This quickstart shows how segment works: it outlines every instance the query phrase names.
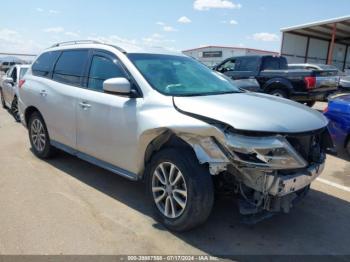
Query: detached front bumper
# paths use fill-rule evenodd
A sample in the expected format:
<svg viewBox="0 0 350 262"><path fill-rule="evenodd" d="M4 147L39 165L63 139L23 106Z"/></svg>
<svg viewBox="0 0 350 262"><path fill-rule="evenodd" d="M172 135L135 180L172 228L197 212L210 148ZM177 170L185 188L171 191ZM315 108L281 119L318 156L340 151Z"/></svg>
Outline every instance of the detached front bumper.
<svg viewBox="0 0 350 262"><path fill-rule="evenodd" d="M281 197L286 195L300 190L308 186L323 172L325 166L325 162L321 164L314 164L312 165L304 171L298 172L292 175L280 176L276 177L272 175L268 175L267 178L268 181L271 181L270 188L268 192L271 195Z"/></svg>

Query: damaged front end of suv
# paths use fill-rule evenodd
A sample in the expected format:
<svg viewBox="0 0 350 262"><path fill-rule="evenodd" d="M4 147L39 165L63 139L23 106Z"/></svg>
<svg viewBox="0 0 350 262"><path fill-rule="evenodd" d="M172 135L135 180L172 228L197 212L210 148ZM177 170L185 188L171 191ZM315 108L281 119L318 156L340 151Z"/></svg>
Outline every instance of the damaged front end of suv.
<svg viewBox="0 0 350 262"><path fill-rule="evenodd" d="M219 190L239 194L239 208L245 223L255 223L276 213L288 213L297 201L302 199L308 192L311 184L324 170L327 149L333 147L327 128L306 133L296 134L274 134L242 132L234 133L229 129L224 131L225 139L220 141L213 137L200 139L189 136L183 138L191 144L200 162L209 164L210 173L216 177L217 186Z"/></svg>
<svg viewBox="0 0 350 262"><path fill-rule="evenodd" d="M312 182L321 174L324 169L327 150L332 149L333 145L327 127L328 121L315 111L296 104L269 97L263 95L245 94L245 99L259 97L260 105L266 110L255 110L255 112L245 112L253 109L239 104L241 100L231 97L231 109L236 104L237 111L235 110L225 112L224 108L228 101L224 98L218 97L214 103L205 98L193 99L190 104L184 99L175 99L176 108L183 113L206 122L218 129L221 135L217 136L200 138L190 135L182 137L194 150L201 164L209 164L209 171L213 175L218 190L239 195L239 206L240 212L243 216L243 221L247 223L254 223L277 213L288 213L295 203L306 195ZM278 115L271 115L274 110L271 106L264 105L264 97L267 103L276 104L281 110ZM198 110L196 104L205 104L206 112ZM211 109L212 104L220 105L217 111ZM289 113L292 108L294 115ZM263 131L258 131L259 127Z"/></svg>
<svg viewBox="0 0 350 262"><path fill-rule="evenodd" d="M193 147L200 162L209 164L210 173L217 177L216 182L219 190L239 194L239 207L244 223L255 223L276 213L288 213L293 206L307 194L311 184L324 170L327 150L333 147L332 141L327 128L322 129L306 133L294 134L274 134L242 132L236 133L229 130L224 131L225 140L218 141L215 137L198 140L194 140L189 137L186 139Z"/></svg>

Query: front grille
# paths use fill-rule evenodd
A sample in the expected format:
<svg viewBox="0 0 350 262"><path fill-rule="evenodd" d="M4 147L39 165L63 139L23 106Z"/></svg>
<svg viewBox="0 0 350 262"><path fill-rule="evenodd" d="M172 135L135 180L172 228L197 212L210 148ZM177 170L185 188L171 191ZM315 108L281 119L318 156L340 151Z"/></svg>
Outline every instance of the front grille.
<svg viewBox="0 0 350 262"><path fill-rule="evenodd" d="M313 134L299 135L290 135L285 137L288 141L301 156L307 161L311 164L314 163L319 163L323 161L324 154L325 150L323 139L325 131L326 130L321 130L320 132L312 133Z"/></svg>

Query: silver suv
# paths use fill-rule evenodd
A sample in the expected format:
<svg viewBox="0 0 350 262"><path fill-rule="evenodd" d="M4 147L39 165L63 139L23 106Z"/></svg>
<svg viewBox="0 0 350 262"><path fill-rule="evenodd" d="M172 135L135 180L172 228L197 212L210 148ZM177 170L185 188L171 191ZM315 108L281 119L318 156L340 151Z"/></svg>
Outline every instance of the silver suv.
<svg viewBox="0 0 350 262"><path fill-rule="evenodd" d="M189 230L206 221L211 211L214 200L214 192L227 192L238 195L240 211L246 222L255 222L272 214L289 211L293 204L307 193L311 182L323 171L325 160L325 150L332 145L326 126L328 122L321 114L300 104L273 96L242 91L223 75L212 71L192 58L159 50L126 49L96 42L78 41L58 44L48 49L39 56L25 76L25 82L20 90L20 114L22 122L29 129L29 137L33 151L39 158L47 158L53 155L55 149L60 149L124 177L136 181L145 181L156 216L169 230L180 231Z"/></svg>

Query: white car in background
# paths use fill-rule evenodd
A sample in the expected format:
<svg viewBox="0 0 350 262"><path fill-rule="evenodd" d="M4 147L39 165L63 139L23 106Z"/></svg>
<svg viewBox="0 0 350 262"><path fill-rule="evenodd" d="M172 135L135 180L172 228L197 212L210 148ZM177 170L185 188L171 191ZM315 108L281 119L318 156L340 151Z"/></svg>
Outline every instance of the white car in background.
<svg viewBox="0 0 350 262"><path fill-rule="evenodd" d="M5 75L3 75L0 81L0 85L1 103L4 108L9 108L14 117L16 121L20 121L18 110L18 88L20 88L23 83L22 79L27 71L31 65L14 65L9 69Z"/></svg>

